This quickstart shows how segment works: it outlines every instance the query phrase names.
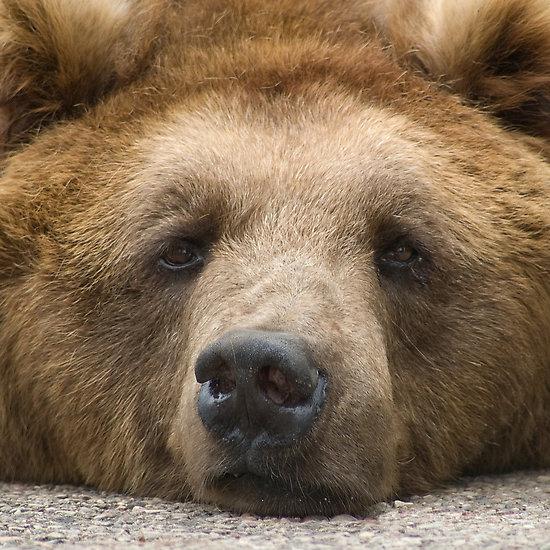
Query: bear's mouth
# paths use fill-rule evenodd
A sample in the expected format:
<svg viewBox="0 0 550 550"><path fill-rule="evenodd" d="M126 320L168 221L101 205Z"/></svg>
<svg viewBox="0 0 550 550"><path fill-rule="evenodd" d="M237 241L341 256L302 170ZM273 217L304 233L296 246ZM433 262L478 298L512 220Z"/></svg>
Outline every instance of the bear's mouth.
<svg viewBox="0 0 550 550"><path fill-rule="evenodd" d="M296 492L295 488L301 486L300 480L296 479L299 468L289 455L282 455L253 447L234 448L226 449L225 456L226 462L223 466L211 470L206 478L206 486L220 492L246 491L248 493L279 495L288 495ZM286 468L281 468L282 464L286 464Z"/></svg>
<svg viewBox="0 0 550 550"><path fill-rule="evenodd" d="M338 494L327 487L313 487L301 480L297 479L291 481L285 478L260 475L249 471L227 471L209 479L207 490L211 501L234 509L241 512L252 512L260 515L289 516L302 516L314 514L330 516L346 510L354 509L356 504L342 494Z"/></svg>
<svg viewBox="0 0 550 550"><path fill-rule="evenodd" d="M212 487L222 491L244 490L248 489L260 493L264 493L284 496L292 492L284 483L278 483L278 480L272 479L248 471L236 473L225 473L214 479L212 483Z"/></svg>

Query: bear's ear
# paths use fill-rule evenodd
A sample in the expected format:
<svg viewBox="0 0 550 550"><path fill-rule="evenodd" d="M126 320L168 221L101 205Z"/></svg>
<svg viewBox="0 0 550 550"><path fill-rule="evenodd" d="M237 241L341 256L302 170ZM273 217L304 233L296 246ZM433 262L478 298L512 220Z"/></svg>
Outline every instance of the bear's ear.
<svg viewBox="0 0 550 550"><path fill-rule="evenodd" d="M387 0L376 7L379 22L398 54L415 64L431 78L442 83L472 102L490 110L510 127L520 129L528 134L550 138L550 0Z"/></svg>
<svg viewBox="0 0 550 550"><path fill-rule="evenodd" d="M0 150L13 144L28 139L30 133L59 118L76 116L110 91L127 82L138 73L152 48L155 32L154 1L148 3L148 9L143 8L140 0L132 2L125 0L0 0Z"/></svg>

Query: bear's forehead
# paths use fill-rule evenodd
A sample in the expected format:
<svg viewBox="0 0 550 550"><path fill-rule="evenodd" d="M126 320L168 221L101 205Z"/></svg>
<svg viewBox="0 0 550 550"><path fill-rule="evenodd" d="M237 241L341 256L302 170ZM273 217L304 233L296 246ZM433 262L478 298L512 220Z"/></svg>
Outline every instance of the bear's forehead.
<svg viewBox="0 0 550 550"><path fill-rule="evenodd" d="M296 209L304 208L311 212L330 211L333 221L339 210L355 220L362 218L360 212L385 210L402 214L421 205L429 182L416 146L409 136L411 131L418 132L404 116L386 109L357 103L345 98L336 97L313 103L277 101L254 104L237 101L207 101L196 109L181 107L157 124L140 144L142 162L133 192L138 194L144 209L159 209L165 216L166 210L233 210L236 216L239 210L258 208L264 211L271 205L279 210L291 204Z"/></svg>

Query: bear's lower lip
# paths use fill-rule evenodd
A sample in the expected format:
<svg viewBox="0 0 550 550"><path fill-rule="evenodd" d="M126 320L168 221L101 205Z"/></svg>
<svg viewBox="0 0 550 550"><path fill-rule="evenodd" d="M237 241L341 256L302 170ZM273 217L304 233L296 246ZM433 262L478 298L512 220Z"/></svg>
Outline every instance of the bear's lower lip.
<svg viewBox="0 0 550 550"><path fill-rule="evenodd" d="M315 498L321 498L326 501L332 499L332 493L328 489L324 489L309 487L303 481L296 479L291 483L280 478L274 478L257 474L249 471L242 471L238 472L231 472L225 473L214 479L210 487L219 492L254 495L260 497L282 497L291 500L296 500L303 501L308 500L315 495Z"/></svg>
<svg viewBox="0 0 550 550"><path fill-rule="evenodd" d="M225 473L214 479L212 484L213 488L224 491L228 491L248 489L258 493L267 494L287 495L292 491L286 485L281 483L277 480L273 480L248 471L243 472Z"/></svg>
<svg viewBox="0 0 550 550"><path fill-rule="evenodd" d="M331 516L341 513L353 513L361 516L366 507L351 496L334 492L328 488L314 487L308 486L296 478L292 485L279 479L272 479L249 472L225 473L211 479L207 486L207 502L230 508L237 512L244 512L253 513L263 516L299 516L316 515Z"/></svg>

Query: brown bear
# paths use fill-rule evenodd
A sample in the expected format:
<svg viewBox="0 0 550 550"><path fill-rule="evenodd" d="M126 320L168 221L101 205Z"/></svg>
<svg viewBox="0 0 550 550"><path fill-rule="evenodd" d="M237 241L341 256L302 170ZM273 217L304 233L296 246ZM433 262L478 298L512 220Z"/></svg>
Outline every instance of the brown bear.
<svg viewBox="0 0 550 550"><path fill-rule="evenodd" d="M213 503L230 509L265 514L363 514L373 502L428 489L461 474L550 465L550 8L546 0L142 0L4 0L0 1L0 475L3 480L87 484L108 490Z"/></svg>

